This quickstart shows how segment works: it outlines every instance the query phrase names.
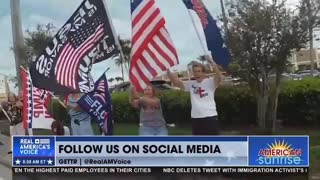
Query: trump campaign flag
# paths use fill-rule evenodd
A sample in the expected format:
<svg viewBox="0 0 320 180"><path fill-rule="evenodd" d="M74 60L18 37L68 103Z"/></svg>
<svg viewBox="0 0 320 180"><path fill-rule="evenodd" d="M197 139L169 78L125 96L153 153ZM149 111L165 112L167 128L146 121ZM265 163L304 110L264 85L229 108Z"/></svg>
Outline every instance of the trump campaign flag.
<svg viewBox="0 0 320 180"><path fill-rule="evenodd" d="M161 16L160 11L158 7L156 7L155 0L132 0L131 3L132 25L132 41L131 60L131 64L130 68L129 75L131 81L137 89L137 91L142 91L149 83L153 78L159 75L171 67L178 64L178 57L175 48L167 30L165 27L165 19Z"/></svg>
<svg viewBox="0 0 320 180"><path fill-rule="evenodd" d="M201 22L204 32L206 39L208 49L211 51L211 54L215 62L225 68L227 67L231 60L231 58L229 52L225 43L223 39L219 28L217 24L217 21L214 19L206 8L202 1L203 0L183 0L184 3L187 8L195 11L197 14Z"/></svg>
<svg viewBox="0 0 320 180"><path fill-rule="evenodd" d="M51 100L51 95L48 91L34 87L31 80L30 75L25 69L21 68L21 75L23 86L23 124L25 129L31 129L31 130L36 128L43 129L50 129L51 131L51 125L53 121L55 121L49 114L47 110L48 105Z"/></svg>
<svg viewBox="0 0 320 180"><path fill-rule="evenodd" d="M99 62L116 54L118 51L115 44L115 39L112 33L111 25L104 5L103 0L84 0L78 8L64 25L57 33L39 57L32 62L30 66L30 73L34 86L43 89L45 89L58 94L63 94L71 92L89 92L94 88L94 83L90 73L93 63Z"/></svg>
<svg viewBox="0 0 320 180"><path fill-rule="evenodd" d="M81 97L78 102L79 106L85 111L98 121L100 127L104 132L105 135L113 135L113 120L112 107L111 96L109 91L107 79L105 73L95 82L95 86L94 91L88 93Z"/></svg>

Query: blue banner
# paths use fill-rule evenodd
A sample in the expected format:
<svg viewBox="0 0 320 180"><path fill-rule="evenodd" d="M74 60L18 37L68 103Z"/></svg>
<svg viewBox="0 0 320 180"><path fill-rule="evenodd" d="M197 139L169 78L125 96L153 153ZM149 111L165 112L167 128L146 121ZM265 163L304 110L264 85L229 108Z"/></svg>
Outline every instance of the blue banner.
<svg viewBox="0 0 320 180"><path fill-rule="evenodd" d="M228 50L223 38L222 37L220 30L217 24L217 22L212 16L206 8L202 1L203 0L183 0L184 3L188 10L189 9L194 10L197 14L201 22L206 39L208 50L210 50L213 58L215 62L225 68L227 68L228 65L231 61L231 57Z"/></svg>
<svg viewBox="0 0 320 180"><path fill-rule="evenodd" d="M270 167L275 166L279 167L286 166L309 166L309 137L305 136L301 137L302 136L253 136L249 138L249 166L268 166Z"/></svg>
<svg viewBox="0 0 320 180"><path fill-rule="evenodd" d="M223 166L260 167L309 167L309 136L160 136L156 137L150 136L63 136L51 137L53 136L33 137L27 136L25 137L17 136L13 137L14 143L12 166L90 166L94 167L98 166L103 167L117 166L121 167L128 166L134 167L139 166L169 166L173 167L184 166L212 166L216 167Z"/></svg>
<svg viewBox="0 0 320 180"><path fill-rule="evenodd" d="M105 135L112 135L113 133L113 124L112 105L111 98L109 90L108 85L107 79L104 73L95 83L94 91L86 94L80 98L78 102L79 106L91 116L98 121L100 127L104 132Z"/></svg>
<svg viewBox="0 0 320 180"><path fill-rule="evenodd" d="M54 166L55 150L55 137L39 137L29 136L21 137L23 136L13 137L13 163L12 161L13 166L20 166L45 165Z"/></svg>

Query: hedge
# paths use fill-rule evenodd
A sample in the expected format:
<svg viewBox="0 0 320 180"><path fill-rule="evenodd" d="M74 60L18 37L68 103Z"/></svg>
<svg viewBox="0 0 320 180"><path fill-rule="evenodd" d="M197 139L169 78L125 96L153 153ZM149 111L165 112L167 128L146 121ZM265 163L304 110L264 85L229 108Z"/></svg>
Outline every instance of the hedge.
<svg viewBox="0 0 320 180"><path fill-rule="evenodd" d="M320 125L320 79L313 78L296 81L288 81L283 84L281 88L281 92L279 96L278 119L282 120L284 125L290 126L303 125ZM254 125L256 121L256 100L254 96L246 85L242 85L238 86L224 86L218 88L215 97L219 118L224 125ZM160 93L160 97L165 118L168 123L175 123L181 126L187 125L191 122L190 117L191 107L189 94L182 91L175 91L164 91ZM128 93L123 92L112 94L112 100L114 115L114 119L115 123L138 123L139 119L139 111L131 107L128 102ZM54 106L58 106L55 111L55 114L60 111L58 119L66 119L66 116L62 106L55 102Z"/></svg>
<svg viewBox="0 0 320 180"><path fill-rule="evenodd" d="M289 81L283 85L281 93L279 98L278 118L282 119L285 125L320 125L320 78L309 78L299 81Z"/></svg>

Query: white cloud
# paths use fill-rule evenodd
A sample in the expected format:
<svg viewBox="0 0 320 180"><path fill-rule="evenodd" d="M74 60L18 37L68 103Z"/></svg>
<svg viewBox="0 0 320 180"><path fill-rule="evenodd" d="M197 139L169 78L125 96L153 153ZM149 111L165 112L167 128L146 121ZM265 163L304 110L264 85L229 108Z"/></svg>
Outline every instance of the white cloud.
<svg viewBox="0 0 320 180"><path fill-rule="evenodd" d="M131 38L131 24L129 20L128 21L119 19L115 18L117 19L112 19L112 22L116 32L115 32L118 36L119 34L121 38Z"/></svg>

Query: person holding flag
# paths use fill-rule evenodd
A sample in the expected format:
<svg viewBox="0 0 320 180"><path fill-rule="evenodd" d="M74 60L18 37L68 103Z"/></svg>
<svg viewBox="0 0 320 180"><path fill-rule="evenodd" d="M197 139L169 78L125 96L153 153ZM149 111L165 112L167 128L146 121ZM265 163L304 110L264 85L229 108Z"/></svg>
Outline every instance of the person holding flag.
<svg viewBox="0 0 320 180"><path fill-rule="evenodd" d="M134 86L131 86L131 93L129 99L130 104L135 108L139 109L140 111L140 123L139 134L142 135L168 135L168 131L166 126L166 122L164 118L161 106L161 104L160 99L155 95L157 94L155 89L152 85L148 85L145 89L143 94L144 95L140 97L137 92Z"/></svg>
<svg viewBox="0 0 320 180"><path fill-rule="evenodd" d="M25 135L25 131L23 127L22 119L23 105L22 103L17 97L14 93L10 92L8 95L8 100L7 102L3 102L1 103L0 110L4 111L6 113L5 114L10 122L10 136L17 135ZM11 143L11 148L8 152L8 154L12 154L12 141Z"/></svg>
<svg viewBox="0 0 320 180"><path fill-rule="evenodd" d="M109 91L107 79L105 73L108 71L109 67L95 83L94 90L91 92L87 93L81 97L77 103L81 109L87 113L94 119L97 120L102 135L113 135L113 118L112 107L111 96Z"/></svg>
<svg viewBox="0 0 320 180"><path fill-rule="evenodd" d="M91 116L84 110L78 105L78 102L84 94L82 93L73 93L68 96L67 107L68 113L70 117L71 121L71 129L72 135L94 135L94 133L91 124Z"/></svg>
<svg viewBox="0 0 320 180"><path fill-rule="evenodd" d="M215 72L215 77L206 78L205 73L205 66L199 63L193 64L192 69L195 80L183 82L176 76L168 70L168 76L174 86L178 87L183 90L190 92L192 109L191 111L192 125L192 129L193 135L219 135L219 129L218 114L216 109L216 105L214 97L215 91L219 85L222 79L222 74L218 67L212 59L208 56L206 56L209 63L212 65Z"/></svg>

